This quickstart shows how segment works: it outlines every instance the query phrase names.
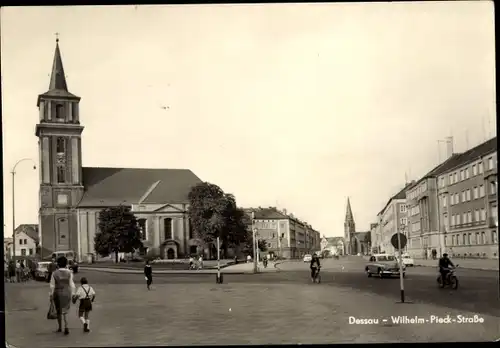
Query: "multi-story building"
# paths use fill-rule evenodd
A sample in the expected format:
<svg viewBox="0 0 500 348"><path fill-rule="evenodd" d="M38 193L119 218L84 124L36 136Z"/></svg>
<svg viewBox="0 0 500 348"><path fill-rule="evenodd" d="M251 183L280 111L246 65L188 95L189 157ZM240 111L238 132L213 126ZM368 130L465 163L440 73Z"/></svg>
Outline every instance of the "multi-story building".
<svg viewBox="0 0 500 348"><path fill-rule="evenodd" d="M258 238L266 241L268 248L268 253L278 255L280 255L285 258L297 258L302 257L306 254L322 250L320 244L321 240L319 232L314 229L311 225L297 218L292 214L288 214L286 210L281 211L274 207L264 208L255 208L245 209L248 215L254 214L253 227L257 229Z"/></svg>
<svg viewBox="0 0 500 348"><path fill-rule="evenodd" d="M370 236L371 242L371 248L370 252L373 253L379 253L380 251L381 239L380 228L380 224L378 222L370 224L370 230L371 238Z"/></svg>
<svg viewBox="0 0 500 348"><path fill-rule="evenodd" d="M415 183L407 183L403 189L395 195L389 199L387 203L377 216L379 220L378 224L379 232L378 230L379 235L377 241L378 252L395 253L396 249L391 245L391 239L394 234L398 232L403 233L407 236L407 224L408 226L407 215L406 191L412 188Z"/></svg>
<svg viewBox="0 0 500 348"><path fill-rule="evenodd" d="M498 257L498 226L497 203L497 141L495 137L459 155L453 165L441 171L437 178L438 184L439 205L438 209L439 223L439 230L443 236L444 249L453 256L464 257Z"/></svg>

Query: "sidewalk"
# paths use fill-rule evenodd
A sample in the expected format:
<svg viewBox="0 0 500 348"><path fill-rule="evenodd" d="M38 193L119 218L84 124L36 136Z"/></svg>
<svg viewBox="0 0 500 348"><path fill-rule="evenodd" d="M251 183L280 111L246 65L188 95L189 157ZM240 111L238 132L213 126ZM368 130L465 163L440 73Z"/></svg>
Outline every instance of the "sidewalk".
<svg viewBox="0 0 500 348"><path fill-rule="evenodd" d="M90 267L80 266L80 270L93 271L112 273L142 274L144 272L142 269L120 268L91 267ZM253 263L242 263L235 265L227 266L221 269L221 273L226 274L253 274ZM153 274L187 274L191 275L198 274L216 274L218 269L186 270L170 270L154 269L153 265ZM279 271L279 267L274 267L274 263L269 263L267 268L263 268L263 264L259 263L259 273L270 273Z"/></svg>
<svg viewBox="0 0 500 348"><path fill-rule="evenodd" d="M460 268L482 270L492 270L499 271L499 259L468 259L452 258L451 260L455 265L458 264ZM414 259L415 266L432 267L436 267L437 269L438 264L438 260Z"/></svg>

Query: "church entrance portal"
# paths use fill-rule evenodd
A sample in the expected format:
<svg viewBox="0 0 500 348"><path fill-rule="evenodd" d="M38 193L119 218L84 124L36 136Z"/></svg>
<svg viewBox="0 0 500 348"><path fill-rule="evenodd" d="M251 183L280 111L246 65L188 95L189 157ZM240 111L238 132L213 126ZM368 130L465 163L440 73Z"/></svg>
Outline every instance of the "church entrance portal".
<svg viewBox="0 0 500 348"><path fill-rule="evenodd" d="M167 259L174 259L175 257L175 252L173 248L168 248L167 253Z"/></svg>

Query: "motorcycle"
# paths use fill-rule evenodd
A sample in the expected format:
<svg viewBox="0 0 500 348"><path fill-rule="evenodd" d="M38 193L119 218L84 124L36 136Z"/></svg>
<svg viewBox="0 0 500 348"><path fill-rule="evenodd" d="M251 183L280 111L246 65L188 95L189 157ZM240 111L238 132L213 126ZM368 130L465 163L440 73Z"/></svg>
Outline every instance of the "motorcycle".
<svg viewBox="0 0 500 348"><path fill-rule="evenodd" d="M456 290L458 287L459 282L457 277L455 275L455 270L458 266L458 263L454 268L450 269L446 279L443 280L441 274L438 276L437 281L440 288L444 288L447 286L451 287L451 288Z"/></svg>

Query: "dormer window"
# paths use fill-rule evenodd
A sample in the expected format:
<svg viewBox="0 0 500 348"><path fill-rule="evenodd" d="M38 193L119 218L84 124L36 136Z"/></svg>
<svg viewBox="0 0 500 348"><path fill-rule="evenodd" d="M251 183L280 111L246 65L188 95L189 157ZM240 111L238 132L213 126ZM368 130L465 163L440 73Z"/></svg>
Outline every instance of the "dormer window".
<svg viewBox="0 0 500 348"><path fill-rule="evenodd" d="M64 108L62 104L56 104L56 109L55 107L56 115L56 120L63 120L65 119L64 114Z"/></svg>

